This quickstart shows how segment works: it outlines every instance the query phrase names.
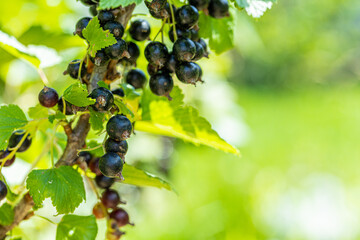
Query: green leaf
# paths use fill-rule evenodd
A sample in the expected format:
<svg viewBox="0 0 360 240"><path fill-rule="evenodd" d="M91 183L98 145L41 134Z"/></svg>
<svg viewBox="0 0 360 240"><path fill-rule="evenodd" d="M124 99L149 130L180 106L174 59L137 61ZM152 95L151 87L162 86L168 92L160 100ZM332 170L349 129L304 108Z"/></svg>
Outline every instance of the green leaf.
<svg viewBox="0 0 360 240"><path fill-rule="evenodd" d="M139 186L147 186L151 187L164 188L171 191L173 189L169 183L162 179L144 171L137 168L136 167L125 164L123 168L122 174L125 180L122 183L134 185Z"/></svg>
<svg viewBox="0 0 360 240"><path fill-rule="evenodd" d="M236 7L241 9L245 8L247 14L255 18L258 18L262 16L266 11L272 7L273 2L276 2L276 0L230 0L232 3L233 1Z"/></svg>
<svg viewBox="0 0 360 240"><path fill-rule="evenodd" d="M107 85L104 81L100 81L96 84L100 87L103 87L109 90L110 90L110 88L108 84Z"/></svg>
<svg viewBox="0 0 360 240"><path fill-rule="evenodd" d="M91 154L97 157L102 157L100 156L104 155L104 152L102 147L100 147L93 150L91 150L87 151L93 153ZM103 144L96 142L98 141L92 140L88 142L86 143L88 144L86 144L88 148L94 148L99 146Z"/></svg>
<svg viewBox="0 0 360 240"><path fill-rule="evenodd" d="M203 38L209 39L209 45L210 49L214 51L217 54L219 54L233 48L233 39L234 35L233 30L234 24L232 15L226 18L216 19L201 13L199 20L199 27L200 25L199 35Z"/></svg>
<svg viewBox="0 0 360 240"><path fill-rule="evenodd" d="M128 108L124 102L119 98L121 97L116 97L115 95L115 99L114 101L115 105L119 108L120 113L121 113L127 116L130 120L131 121L133 121L135 116L133 112L130 110Z"/></svg>
<svg viewBox="0 0 360 240"><path fill-rule="evenodd" d="M121 84L120 86L124 91L125 98L127 98L129 100L133 100L140 97L140 94L138 92L137 93L135 89L132 85L125 83Z"/></svg>
<svg viewBox="0 0 360 240"><path fill-rule="evenodd" d="M48 119L50 123L53 123L55 119L60 120L66 119L66 115L59 111L58 110L55 114L48 116Z"/></svg>
<svg viewBox="0 0 360 240"><path fill-rule="evenodd" d="M70 85L64 92L63 96L65 100L76 106L83 107L94 104L96 102L94 99L88 98L88 92L85 84L77 83Z"/></svg>
<svg viewBox="0 0 360 240"><path fill-rule="evenodd" d="M56 240L95 240L98 230L96 220L94 215L87 216L65 215L60 222L57 227L56 236Z"/></svg>
<svg viewBox="0 0 360 240"><path fill-rule="evenodd" d="M104 127L103 126L105 115L104 113L99 112L95 111L91 108L89 108L90 114L90 120L91 128L95 131L102 131Z"/></svg>
<svg viewBox="0 0 360 240"><path fill-rule="evenodd" d="M13 131L26 125L27 123L28 122L24 113L17 105L9 104L11 105L4 105L0 106L0 150L6 148L7 144L7 140L9 139Z"/></svg>
<svg viewBox="0 0 360 240"><path fill-rule="evenodd" d="M109 31L109 30L104 31L101 27L99 21L97 17L94 17L89 23L82 33L85 38L88 42L89 44L89 48L88 50L91 56L94 57L97 51L101 49L114 44L117 42L114 36Z"/></svg>
<svg viewBox="0 0 360 240"><path fill-rule="evenodd" d="M48 109L39 104L38 104L34 107L30 107L28 111L28 114L31 119L33 119L46 118L48 115Z"/></svg>
<svg viewBox="0 0 360 240"><path fill-rule="evenodd" d="M199 116L198 112L195 108L188 106L183 107L183 95L179 87L174 87L171 93L173 100L169 101L164 97L157 97L148 90L144 92L141 104L142 106L142 120L135 123L135 129L141 131L173 137L179 138L197 145L205 145L210 147L237 155L240 155L239 150L226 142L212 129L210 123L204 118Z"/></svg>
<svg viewBox="0 0 360 240"><path fill-rule="evenodd" d="M4 203L0 208L0 225L4 225L7 226L11 224L14 220L14 211L12 207L12 206L7 203Z"/></svg>
<svg viewBox="0 0 360 240"><path fill-rule="evenodd" d="M81 175L75 170L69 166L62 166L58 168L39 170L34 170L29 174L26 182L26 186L29 192L33 199L36 207L38 208L42 206L42 202L47 198L51 198L51 200L56 209L59 214L64 214L73 212L80 204L86 198L85 193L84 184Z"/></svg>
<svg viewBox="0 0 360 240"><path fill-rule="evenodd" d="M142 0L101 0L99 5L99 9L109 9L116 8L120 6L122 6L124 7L134 3L138 5L138 4L142 3Z"/></svg>
<svg viewBox="0 0 360 240"><path fill-rule="evenodd" d="M21 43L13 36L11 36L1 31L0 32L0 46L6 51L17 58L21 59L28 62L37 68L41 67L43 68L52 66L57 64L62 61L61 57L57 54L56 50L47 47L42 45L30 45L26 46Z"/></svg>

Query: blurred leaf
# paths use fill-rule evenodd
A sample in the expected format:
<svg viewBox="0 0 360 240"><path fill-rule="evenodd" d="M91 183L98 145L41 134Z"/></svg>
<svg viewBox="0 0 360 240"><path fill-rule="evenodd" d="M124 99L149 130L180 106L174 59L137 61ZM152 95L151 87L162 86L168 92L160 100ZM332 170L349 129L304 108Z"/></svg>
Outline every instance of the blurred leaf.
<svg viewBox="0 0 360 240"><path fill-rule="evenodd" d="M99 5L99 9L109 9L116 8L120 6L122 6L124 7L129 5L133 3L138 4L142 3L142 0L101 0Z"/></svg>
<svg viewBox="0 0 360 240"><path fill-rule="evenodd" d="M64 92L63 96L65 100L76 106L83 107L94 104L97 101L88 97L88 92L85 84L77 83L74 84L70 85Z"/></svg>
<svg viewBox="0 0 360 240"><path fill-rule="evenodd" d="M44 118L48 116L48 109L39 104L38 104L34 107L30 107L28 111L28 114L31 119L35 119Z"/></svg>
<svg viewBox="0 0 360 240"><path fill-rule="evenodd" d="M7 203L4 203L0 208L0 224L3 225L7 226L11 224L14 220L14 211L12 207L12 206Z"/></svg>
<svg viewBox="0 0 360 240"><path fill-rule="evenodd" d="M134 117L135 117L134 113L130 110L128 108L124 102L120 98L120 97L115 96L115 102L114 100L115 105L119 108L120 113L126 115L130 120L132 122L134 121Z"/></svg>
<svg viewBox="0 0 360 240"><path fill-rule="evenodd" d="M28 122L24 113L17 105L9 104L11 105L4 105L0 106L0 150L6 148L7 144L7 141L10 137L13 131L26 125Z"/></svg>
<svg viewBox="0 0 360 240"><path fill-rule="evenodd" d="M50 123L53 123L55 119L60 120L66 119L66 115L63 113L59 111L58 110L55 114L48 116L48 119Z"/></svg>
<svg viewBox="0 0 360 240"><path fill-rule="evenodd" d="M140 97L140 94L138 92L137 93L135 89L132 85L125 83L121 84L120 83L120 87L124 90L124 94L127 99L132 100Z"/></svg>
<svg viewBox="0 0 360 240"><path fill-rule="evenodd" d="M95 111L91 108L89 108L90 114L90 120L91 128L95 131L102 131L104 127L103 126L105 115L104 113L99 112Z"/></svg>
<svg viewBox="0 0 360 240"><path fill-rule="evenodd" d="M42 170L34 170L29 174L26 182L26 186L30 194L34 201L36 207L38 208L42 206L42 202L47 198L51 198L51 200L56 209L59 214L64 214L73 212L80 204L86 198L85 193L84 184L81 176L76 170L69 166L60 166L59 168L55 168Z"/></svg>
<svg viewBox="0 0 360 240"><path fill-rule="evenodd" d="M174 87L173 91L170 93L173 98L173 101L169 101L164 97L157 97L148 90L144 92L141 103L143 112L142 113L142 120L135 123L135 129L141 131L167 136L179 138L197 145L202 144L217 149L237 155L240 155L239 150L229 144L220 137L211 127L210 123L205 119L199 116L198 112L195 108L188 106L183 107L183 95L181 91L178 87Z"/></svg>
<svg viewBox="0 0 360 240"><path fill-rule="evenodd" d="M100 87L103 87L109 90L110 90L110 88L108 84L107 85L104 81L100 81L96 84Z"/></svg>
<svg viewBox="0 0 360 240"><path fill-rule="evenodd" d="M26 61L30 63L37 68L41 67L43 68L52 66L57 64L61 62L61 58L54 49L41 45L31 45L25 46L21 43L14 37L7 34L1 31L0 32L0 46L5 50L14 56L18 58Z"/></svg>
<svg viewBox="0 0 360 240"><path fill-rule="evenodd" d="M87 216L65 215L60 222L57 227L56 236L56 240L95 240L98 230L96 220L94 215Z"/></svg>
<svg viewBox="0 0 360 240"><path fill-rule="evenodd" d="M94 156L99 157L105 154L104 153L104 152L102 147L100 147L93 150L87 150L87 151L92 153ZM94 148L102 145L103 144L96 142L98 141L92 140L88 142L87 142L86 146L88 147L82 150L84 150L88 148Z"/></svg>
<svg viewBox="0 0 360 240"><path fill-rule="evenodd" d="M209 45L210 49L214 51L217 54L219 54L233 48L233 39L234 35L233 30L234 24L232 15L226 18L216 19L201 13L199 20L199 27L200 25L199 35L203 38L209 39Z"/></svg>
<svg viewBox="0 0 360 240"><path fill-rule="evenodd" d="M94 17L89 23L82 33L85 38L89 43L89 48L88 50L91 56L94 57L97 51L101 49L114 44L117 42L114 36L109 31L109 30L104 31L101 27L99 21L97 17Z"/></svg>
<svg viewBox="0 0 360 240"><path fill-rule="evenodd" d="M146 172L133 166L131 166L127 164L125 164L123 168L122 174L125 180L122 183L134 185L139 186L147 186L151 187L164 188L168 190L173 190L170 184L164 180L156 176Z"/></svg>
<svg viewBox="0 0 360 240"><path fill-rule="evenodd" d="M255 18L258 18L262 16L266 11L272 7L273 2L276 2L276 0L232 0L230 1L234 2L236 7L241 8L245 8L247 14Z"/></svg>

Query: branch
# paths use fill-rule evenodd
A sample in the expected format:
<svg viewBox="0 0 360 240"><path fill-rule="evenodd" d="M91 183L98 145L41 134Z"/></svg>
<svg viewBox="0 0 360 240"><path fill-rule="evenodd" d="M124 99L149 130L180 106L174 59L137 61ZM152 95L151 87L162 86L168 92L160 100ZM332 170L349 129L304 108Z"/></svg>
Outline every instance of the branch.
<svg viewBox="0 0 360 240"><path fill-rule="evenodd" d="M84 114L79 117L78 121L71 133L71 129L67 129L66 133L68 137L67 141L67 145L61 157L56 164L56 168L63 165L72 165L77 157L78 150L82 149L85 143L86 138L88 133L90 129L90 125L89 121L90 115L88 114ZM12 224L8 226L0 225L0 240L5 239L7 232L11 231L15 227L22 221L26 219L31 216L29 213L34 205L34 203L30 195L27 192L20 201L14 208L14 220ZM99 67L94 67L91 78L91 82L88 86L89 93L96 87L98 82L104 79L108 70L108 66L101 66ZM117 19L125 28L132 15L133 10L135 9L136 4L132 4L126 7L120 7L117 9L119 12ZM118 61L116 60L110 60L113 61Z"/></svg>

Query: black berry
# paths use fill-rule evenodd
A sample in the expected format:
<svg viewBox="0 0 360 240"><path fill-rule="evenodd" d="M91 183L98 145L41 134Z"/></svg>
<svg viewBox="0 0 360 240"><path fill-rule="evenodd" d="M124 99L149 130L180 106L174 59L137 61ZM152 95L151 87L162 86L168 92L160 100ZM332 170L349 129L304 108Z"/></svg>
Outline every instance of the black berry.
<svg viewBox="0 0 360 240"><path fill-rule="evenodd" d="M132 130L132 125L130 121L126 116L122 115L117 115L110 118L107 124L106 129L109 136L111 138L118 141L125 140L130 137Z"/></svg>
<svg viewBox="0 0 360 240"><path fill-rule="evenodd" d="M142 70L138 69L131 69L127 74L126 78L126 82L131 85L136 89L143 88L145 83L146 83L146 76L144 72Z"/></svg>
<svg viewBox="0 0 360 240"><path fill-rule="evenodd" d="M147 71L150 76L151 76L155 75L158 71L158 66L154 65L156 64L149 63L147 66Z"/></svg>
<svg viewBox="0 0 360 240"><path fill-rule="evenodd" d="M99 168L99 160L101 159L97 158L92 158L90 161L89 166L90 170L97 175L97 176L102 175L102 174Z"/></svg>
<svg viewBox="0 0 360 240"><path fill-rule="evenodd" d="M0 153L0 164L2 164L4 158L5 159L11 152L8 150L1 150ZM4 167L6 167L11 166L14 162L16 157L15 154L14 155L11 159L7 159L6 164L5 162Z"/></svg>
<svg viewBox="0 0 360 240"><path fill-rule="evenodd" d="M104 49L100 49L102 50L97 51L95 57L90 57L90 60L97 66L102 66L106 64L107 64L110 59L107 54L106 54Z"/></svg>
<svg viewBox="0 0 360 240"><path fill-rule="evenodd" d="M174 55L171 53L169 56L166 66L167 71L170 73L174 73L176 68L177 61Z"/></svg>
<svg viewBox="0 0 360 240"><path fill-rule="evenodd" d="M85 39L82 33L83 29L85 29L89 22L90 22L91 18L89 17L86 17L82 18L76 23L74 35L78 35L82 38Z"/></svg>
<svg viewBox="0 0 360 240"><path fill-rule="evenodd" d="M97 4L99 1L97 0L80 0L84 5L88 5L89 6Z"/></svg>
<svg viewBox="0 0 360 240"><path fill-rule="evenodd" d="M184 62L182 63L177 65L176 68L176 75L179 80L184 83L193 84L195 85L198 80L200 74L198 66L195 63L191 62Z"/></svg>
<svg viewBox="0 0 360 240"><path fill-rule="evenodd" d="M18 131L13 132L9 140L8 148L11 149L11 148L15 148L20 142L24 136L25 135L25 131L21 130L16 130ZM17 152L23 152L27 150L30 146L32 141L31 136L28 134L22 144L18 149Z"/></svg>
<svg viewBox="0 0 360 240"><path fill-rule="evenodd" d="M209 4L209 0L189 0L189 4L195 7L200 11L201 10L203 10L207 8Z"/></svg>
<svg viewBox="0 0 360 240"><path fill-rule="evenodd" d="M148 61L153 64L157 66L162 67L166 64L168 56L168 50L166 46L163 43L155 41L148 44L145 49L145 56Z"/></svg>
<svg viewBox="0 0 360 240"><path fill-rule="evenodd" d="M151 77L149 83L150 88L152 92L156 95L160 96L164 96L166 97L170 100L172 99L169 95L173 87L173 80L169 73L165 72L160 72L152 76Z"/></svg>
<svg viewBox="0 0 360 240"><path fill-rule="evenodd" d="M99 87L99 88L94 89L89 96L91 98L96 100L96 103L92 105L92 106L95 111L104 112L108 111L113 106L114 102L114 97L111 91L103 87Z"/></svg>
<svg viewBox="0 0 360 240"><path fill-rule="evenodd" d="M189 30L180 28L179 25L177 25L175 26L176 30L176 33L178 38L189 38L191 36L191 32ZM168 32L170 40L173 42L175 41L174 35L174 31L172 26Z"/></svg>
<svg viewBox="0 0 360 240"><path fill-rule="evenodd" d="M197 30L193 28L189 30L190 32L190 38L192 41L196 41L196 42L200 40L199 35L199 34L198 30Z"/></svg>
<svg viewBox="0 0 360 240"><path fill-rule="evenodd" d="M107 189L107 190L103 192L101 199L101 200L105 207L110 208L116 208L118 204L122 203L119 195L118 192L110 189Z"/></svg>
<svg viewBox="0 0 360 240"><path fill-rule="evenodd" d="M118 227L122 227L128 224L129 224L133 225L129 222L129 216L127 212L124 209L120 208L115 208L110 214L110 218L115 220L118 226Z"/></svg>
<svg viewBox="0 0 360 240"><path fill-rule="evenodd" d="M8 191L7 188L6 184L2 181L0 179L0 200L1 202L4 198L5 199L6 196Z"/></svg>
<svg viewBox="0 0 360 240"><path fill-rule="evenodd" d="M151 3L145 1L145 5L147 6L152 17L156 18L157 19L163 19L170 18L170 22L173 22L171 16L170 4L168 3L166 3L164 7L157 8L156 6L151 6ZM175 13L176 9L174 5L172 5L174 13Z"/></svg>
<svg viewBox="0 0 360 240"><path fill-rule="evenodd" d="M124 162L123 161L118 154L111 152L109 152L102 156L99 161L99 168L102 174L108 177L122 177L121 174L121 170L122 172Z"/></svg>
<svg viewBox="0 0 360 240"><path fill-rule="evenodd" d="M64 74L68 74L74 79L78 79L79 75L79 71L81 62L81 60L77 59L72 61L71 61L68 66L66 72L65 70ZM85 77L84 76L86 73L86 69L85 62L83 62L82 66L81 77Z"/></svg>
<svg viewBox="0 0 360 240"><path fill-rule="evenodd" d="M82 152L80 152L79 155L79 160L85 162L89 165L90 162L92 158L92 154L90 152L84 151Z"/></svg>
<svg viewBox="0 0 360 240"><path fill-rule="evenodd" d="M173 53L175 57L178 61L191 61L195 55L196 51L196 47L193 41L187 38L180 38L174 43L173 48Z"/></svg>
<svg viewBox="0 0 360 240"><path fill-rule="evenodd" d="M129 53L127 51L127 44L124 40L120 39L115 43L115 44L105 48L105 52L110 58L115 59L119 59L123 57L129 57Z"/></svg>
<svg viewBox="0 0 360 240"><path fill-rule="evenodd" d="M101 188L106 189L112 186L112 185L115 181L115 179L113 178L108 177L103 175L99 175L95 177L95 181L98 187Z"/></svg>
<svg viewBox="0 0 360 240"><path fill-rule="evenodd" d="M193 6L189 5L184 5L176 10L175 17L175 19L177 23L181 27L185 29L188 29L195 25L198 22L199 16L198 10Z"/></svg>
<svg viewBox="0 0 360 240"><path fill-rule="evenodd" d="M99 21L101 25L103 25L107 23L108 22L115 20L115 17L113 13L109 10L101 10L100 12L99 10L98 17Z"/></svg>
<svg viewBox="0 0 360 240"><path fill-rule="evenodd" d="M90 5L89 11L92 16L96 16L98 13L97 9L97 5L92 5L91 7Z"/></svg>
<svg viewBox="0 0 360 240"><path fill-rule="evenodd" d="M138 19L131 23L131 25L129 31L130 35L134 40L141 41L147 40L151 32L151 30L149 22L143 19Z"/></svg>
<svg viewBox="0 0 360 240"><path fill-rule="evenodd" d="M210 2L208 8L209 15L215 18L221 18L229 16L229 5L227 0L210 0Z"/></svg>
<svg viewBox="0 0 360 240"><path fill-rule="evenodd" d="M128 145L126 140L118 141L116 141L110 138L108 138L105 143L105 148L106 152L113 152L117 153L126 154L128 149Z"/></svg>
<svg viewBox="0 0 360 240"><path fill-rule="evenodd" d="M93 209L93 213L96 218L97 219L101 219L105 217L106 215L106 213L105 213L101 203L97 203L94 207Z"/></svg>
<svg viewBox="0 0 360 240"><path fill-rule="evenodd" d="M121 97L124 97L125 96L124 91L122 88L117 88L119 89L112 90L112 93Z"/></svg>
<svg viewBox="0 0 360 240"><path fill-rule="evenodd" d="M133 42L127 42L128 50L128 54L129 52L130 57L126 59L125 60L131 64L135 65L137 60L140 55L140 50L138 46Z"/></svg>
<svg viewBox="0 0 360 240"><path fill-rule="evenodd" d="M123 37L124 33L124 28L122 24L118 22L114 21L109 21L111 22L107 22L103 27L104 30L109 30L114 36L117 40L121 39Z"/></svg>
<svg viewBox="0 0 360 240"><path fill-rule="evenodd" d="M207 45L204 39L200 38L198 42L201 44L204 50L204 57L208 57L208 53L209 54L207 49Z"/></svg>
<svg viewBox="0 0 360 240"><path fill-rule="evenodd" d="M54 107L58 102L59 97L58 94L55 89L51 88L45 86L40 92L38 96L38 99L41 105L48 108Z"/></svg>
<svg viewBox="0 0 360 240"><path fill-rule="evenodd" d="M193 61L197 61L201 59L203 56L204 58L205 52L203 46L199 43L198 42L194 42L194 43L196 47L196 51L195 55L192 60Z"/></svg>

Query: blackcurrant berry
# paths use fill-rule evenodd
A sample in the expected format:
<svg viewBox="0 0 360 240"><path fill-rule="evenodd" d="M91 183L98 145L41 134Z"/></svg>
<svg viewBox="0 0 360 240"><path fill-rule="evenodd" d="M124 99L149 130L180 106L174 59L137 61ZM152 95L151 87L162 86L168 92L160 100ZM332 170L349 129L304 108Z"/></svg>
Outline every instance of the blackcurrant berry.
<svg viewBox="0 0 360 240"><path fill-rule="evenodd" d="M159 67L154 64L150 63L147 65L147 71L150 76L152 76L156 74L158 72L159 68Z"/></svg>
<svg viewBox="0 0 360 240"><path fill-rule="evenodd" d="M59 97L58 94L55 89L51 88L45 86L40 92L38 96L38 99L41 105L48 108L54 107L58 102Z"/></svg>
<svg viewBox="0 0 360 240"><path fill-rule="evenodd" d="M156 95L160 96L164 96L166 97L170 100L172 99L169 95L173 87L173 80L169 73L165 72L160 72L152 76L151 77L149 83L150 88L152 92Z"/></svg>
<svg viewBox="0 0 360 240"><path fill-rule="evenodd" d="M76 23L74 35L78 35L82 38L85 39L82 33L83 29L85 29L89 22L90 22L91 18L89 17L86 17L82 18Z"/></svg>
<svg viewBox="0 0 360 240"><path fill-rule="evenodd" d="M195 65L197 65L199 70L199 74L198 81L202 83L204 83L204 80L203 82L202 77L203 73L201 67L197 64Z"/></svg>
<svg viewBox="0 0 360 240"><path fill-rule="evenodd" d="M121 39L123 37L124 33L124 28L121 23L114 21L109 21L111 22L107 22L103 27L104 30L109 30L114 36L117 40Z"/></svg>
<svg viewBox="0 0 360 240"><path fill-rule="evenodd" d="M105 213L101 203L97 203L94 207L93 209L93 213L96 218L97 219L101 219L105 217L106 215L106 213Z"/></svg>
<svg viewBox="0 0 360 240"><path fill-rule="evenodd" d="M98 13L97 9L97 5L92 5L91 7L90 5L89 11L92 16L96 16Z"/></svg>
<svg viewBox="0 0 360 240"><path fill-rule="evenodd" d="M148 61L153 64L157 66L162 67L166 64L168 56L168 50L166 46L163 43L155 41L148 44L145 49L145 56Z"/></svg>
<svg viewBox="0 0 360 240"><path fill-rule="evenodd" d="M131 25L129 31L130 35L134 40L141 41L147 40L151 32L151 30L149 22L143 19L138 19L131 23Z"/></svg>
<svg viewBox="0 0 360 240"><path fill-rule="evenodd" d="M201 44L204 50L204 57L208 57L209 54L207 49L207 45L204 39L200 38L198 42Z"/></svg>
<svg viewBox="0 0 360 240"><path fill-rule="evenodd" d="M191 62L184 62L176 65L176 75L179 80L184 83L193 84L195 85L198 80L200 74L198 66L195 63Z"/></svg>
<svg viewBox="0 0 360 240"><path fill-rule="evenodd" d="M80 0L84 5L88 5L89 6L97 4L99 1L97 0Z"/></svg>
<svg viewBox="0 0 360 240"><path fill-rule="evenodd" d="M118 177L122 178L121 171L122 171L124 162L123 161L118 154L111 152L109 152L102 156L99 161L99 168L102 174L108 177Z"/></svg>
<svg viewBox="0 0 360 240"><path fill-rule="evenodd" d="M101 202L103 203L106 208L116 208L121 202L120 197L117 191L111 190L112 189L108 189L104 191L101 198Z"/></svg>
<svg viewBox="0 0 360 240"><path fill-rule="evenodd" d="M143 88L145 83L146 83L146 76L144 72L142 70L138 69L131 69L127 74L126 78L126 82L131 85L136 89Z"/></svg>
<svg viewBox="0 0 360 240"><path fill-rule="evenodd" d="M127 51L127 44L124 40L120 39L115 43L115 44L105 48L105 52L110 58L115 59L119 59L123 57L129 57L129 53Z"/></svg>
<svg viewBox="0 0 360 240"><path fill-rule="evenodd" d="M156 18L157 19L163 19L170 18L171 20L172 23L171 15L170 4L168 3L165 4L165 7L156 8L156 6L152 6L150 2L146 1L145 0L145 5L147 6L152 17ZM174 5L173 6L172 4L174 13L175 13L176 9Z"/></svg>
<svg viewBox="0 0 360 240"><path fill-rule="evenodd" d="M178 61L186 61L188 62L192 60L196 53L196 47L193 41L187 38L180 38L174 43L173 48L173 53L175 57Z"/></svg>
<svg viewBox="0 0 360 240"><path fill-rule="evenodd" d="M180 28L179 25L174 26L176 27L176 33L178 38L189 38L191 33L189 30ZM172 26L168 32L170 40L173 42L175 41L174 35L174 31Z"/></svg>
<svg viewBox="0 0 360 240"><path fill-rule="evenodd" d="M25 135L25 131L23 130L18 130L14 132L13 132L9 140L8 147L9 149L14 148L18 145L24 136ZM23 152L27 150L30 146L32 142L31 136L28 134L22 144L18 149L17 152Z"/></svg>
<svg viewBox="0 0 360 240"><path fill-rule="evenodd" d="M0 179L0 200L1 202L4 198L5 199L6 196L8 191L7 188L6 184L2 181Z"/></svg>
<svg viewBox="0 0 360 240"><path fill-rule="evenodd" d="M112 186L112 185L115 181L115 179L114 178L110 178L106 176L102 175L99 175L95 177L95 181L98 187L101 188L106 189Z"/></svg>
<svg viewBox="0 0 360 240"><path fill-rule="evenodd" d="M107 124L106 129L109 136L111 138L117 141L125 140L130 137L130 136L132 132L132 125L130 121L126 116L122 115L117 115L110 118Z"/></svg>
<svg viewBox="0 0 360 240"><path fill-rule="evenodd" d="M192 60L193 61L197 61L201 59L203 57L204 57L205 52L203 47L200 43L196 42L194 42L194 43L196 47L196 53Z"/></svg>
<svg viewBox="0 0 360 240"><path fill-rule="evenodd" d="M96 103L92 105L92 106L95 111L104 112L108 111L113 106L114 102L114 97L111 91L103 87L99 87L99 88L94 89L89 96L91 98L96 100Z"/></svg>
<svg viewBox="0 0 360 240"><path fill-rule="evenodd" d="M210 2L208 8L209 15L215 18L221 18L229 16L229 5L227 0L210 0Z"/></svg>
<svg viewBox="0 0 360 240"><path fill-rule="evenodd" d="M176 68L177 61L174 55L171 53L169 56L166 66L167 71L170 73L174 73Z"/></svg>
<svg viewBox="0 0 360 240"><path fill-rule="evenodd" d="M207 8L209 4L209 0L189 0L189 4L195 7L200 11L205 9Z"/></svg>
<svg viewBox="0 0 360 240"><path fill-rule="evenodd" d="M126 154L128 149L128 144L126 140L118 141L116 141L110 138L108 138L105 143L105 148L106 152L113 152L117 153Z"/></svg>
<svg viewBox="0 0 360 240"><path fill-rule="evenodd" d="M89 166L90 170L97 175L97 176L102 175L102 174L99 168L99 161L100 159L96 157L97 158L92 158L90 161Z"/></svg>
<svg viewBox="0 0 360 240"><path fill-rule="evenodd" d="M107 22L114 21L115 19L115 17L113 13L111 12L113 11L107 10L101 10L100 12L99 10L98 17L99 21L101 25L103 25L107 23Z"/></svg>
<svg viewBox="0 0 360 240"><path fill-rule="evenodd" d="M88 166L92 158L93 157L91 153L86 151L82 151L84 152L80 152L79 155L78 159L83 162L86 162Z"/></svg>
<svg viewBox="0 0 360 240"><path fill-rule="evenodd" d="M167 2L167 0L152 0L152 1L147 3L147 7L154 10L159 10L164 8Z"/></svg>
<svg viewBox="0 0 360 240"><path fill-rule="evenodd" d="M138 58L140 55L140 50L138 46L133 42L127 42L128 49L127 47L127 49L130 57L128 58L124 58L125 64L128 63L130 63L132 65L136 65L136 62Z"/></svg>
<svg viewBox="0 0 360 240"><path fill-rule="evenodd" d="M7 150L1 150L0 153L0 164L2 164L3 160L4 159L12 152L10 151L6 149ZM10 166L14 163L16 156L14 155L11 159L7 159L6 164L5 162L4 167L6 167Z"/></svg>
<svg viewBox="0 0 360 240"><path fill-rule="evenodd" d="M81 60L77 59L72 61L71 61L68 66L66 72L65 70L64 74L68 74L74 79L78 79L79 75L79 71L81 62ZM81 77L84 77L86 73L86 69L85 62L83 62L82 66Z"/></svg>
<svg viewBox="0 0 360 240"><path fill-rule="evenodd" d="M95 57L91 57L90 55L90 60L97 66L102 66L106 64L107 64L110 59L107 54L106 54L104 49L100 49L102 50L97 51Z"/></svg>
<svg viewBox="0 0 360 240"><path fill-rule="evenodd" d="M192 41L196 41L196 42L200 40L199 35L199 34L198 30L197 30L193 28L189 30L190 32L190 38Z"/></svg>
<svg viewBox="0 0 360 240"><path fill-rule="evenodd" d="M124 97L125 96L124 91L122 88L117 88L119 89L112 90L112 93L121 97Z"/></svg>
<svg viewBox="0 0 360 240"><path fill-rule="evenodd" d="M198 10L193 6L189 5L184 5L176 10L175 17L175 19L177 23L181 27L185 29L188 29L192 27L198 22L199 16Z"/></svg>
<svg viewBox="0 0 360 240"><path fill-rule="evenodd" d="M132 225L134 225L129 222L129 216L127 212L124 209L120 208L115 208L110 214L110 218L115 220L118 226L118 227L122 227L128 224Z"/></svg>

